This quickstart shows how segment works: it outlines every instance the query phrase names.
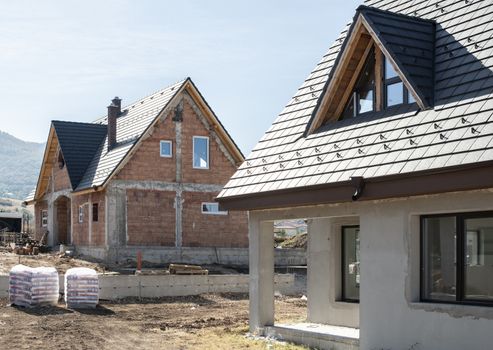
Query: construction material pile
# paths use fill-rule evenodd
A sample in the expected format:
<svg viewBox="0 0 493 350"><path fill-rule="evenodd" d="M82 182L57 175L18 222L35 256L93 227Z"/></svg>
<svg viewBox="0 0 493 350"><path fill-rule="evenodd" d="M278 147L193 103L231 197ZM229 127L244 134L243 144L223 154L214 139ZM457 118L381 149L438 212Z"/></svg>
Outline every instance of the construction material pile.
<svg viewBox="0 0 493 350"><path fill-rule="evenodd" d="M208 275L208 271L207 269L203 269L201 266L195 265L173 264L170 264L169 266L169 270L170 274L183 275Z"/></svg>
<svg viewBox="0 0 493 350"><path fill-rule="evenodd" d="M18 306L31 307L41 305L56 305L59 298L59 278L56 269L52 267L41 267L33 268L22 265L16 265L10 270L9 277L9 293L10 303Z"/></svg>
<svg viewBox="0 0 493 350"><path fill-rule="evenodd" d="M65 274L65 300L68 308L94 308L97 306L99 299L99 282L97 273L94 269L79 267L69 269Z"/></svg>

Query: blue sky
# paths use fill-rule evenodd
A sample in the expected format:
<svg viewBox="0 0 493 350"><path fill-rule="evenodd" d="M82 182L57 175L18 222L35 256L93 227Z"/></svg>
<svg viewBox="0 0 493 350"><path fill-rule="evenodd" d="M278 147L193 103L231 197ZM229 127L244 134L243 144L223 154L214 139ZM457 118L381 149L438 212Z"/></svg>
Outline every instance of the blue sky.
<svg viewBox="0 0 493 350"><path fill-rule="evenodd" d="M104 115L111 98L117 95L122 98L125 105L188 76L192 78L244 153L248 153L330 46L346 23L350 21L361 0L298 0L240 1L212 0L156 1L145 0L123 1L27 1L0 2L0 96L2 104L0 129L25 140L42 142L46 140L50 120L91 121Z"/></svg>

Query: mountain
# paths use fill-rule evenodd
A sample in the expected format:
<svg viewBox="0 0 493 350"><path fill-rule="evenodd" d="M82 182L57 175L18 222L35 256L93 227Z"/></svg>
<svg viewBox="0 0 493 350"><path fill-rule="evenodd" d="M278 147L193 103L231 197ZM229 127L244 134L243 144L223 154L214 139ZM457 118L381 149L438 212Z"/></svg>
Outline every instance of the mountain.
<svg viewBox="0 0 493 350"><path fill-rule="evenodd" d="M44 150L44 144L40 143L28 142L22 141L7 133L0 131L0 197L24 199L35 186L37 182L39 172Z"/></svg>

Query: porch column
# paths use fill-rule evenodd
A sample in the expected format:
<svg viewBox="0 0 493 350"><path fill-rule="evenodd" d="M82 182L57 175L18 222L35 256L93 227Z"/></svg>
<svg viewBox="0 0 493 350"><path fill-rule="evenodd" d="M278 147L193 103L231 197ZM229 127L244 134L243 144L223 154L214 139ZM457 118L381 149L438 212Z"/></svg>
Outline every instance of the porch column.
<svg viewBox="0 0 493 350"><path fill-rule="evenodd" d="M330 258L330 219L325 218L313 219L308 220L307 230L308 232L307 263L307 321L315 323L327 323L329 319L330 307L330 287L334 277L331 273Z"/></svg>
<svg viewBox="0 0 493 350"><path fill-rule="evenodd" d="M56 213L57 209L55 203L50 198L48 201L48 223L47 228L48 232L47 239L47 245L52 247L55 243L55 239L54 235L57 228L56 222L57 218L56 217Z"/></svg>
<svg viewBox="0 0 493 350"><path fill-rule="evenodd" d="M261 222L250 213L249 222L249 269L250 281L249 285L250 313L249 319L251 333L261 333L263 326L274 325L274 251L273 228L273 222Z"/></svg>

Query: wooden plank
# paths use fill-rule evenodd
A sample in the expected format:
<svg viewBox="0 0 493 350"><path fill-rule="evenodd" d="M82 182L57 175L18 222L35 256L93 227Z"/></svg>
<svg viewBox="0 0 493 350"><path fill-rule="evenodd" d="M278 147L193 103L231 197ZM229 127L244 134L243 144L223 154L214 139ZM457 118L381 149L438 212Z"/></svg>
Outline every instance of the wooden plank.
<svg viewBox="0 0 493 350"><path fill-rule="evenodd" d="M383 55L379 47L375 44L375 100L376 102L375 107L376 111L381 111L383 108Z"/></svg>

